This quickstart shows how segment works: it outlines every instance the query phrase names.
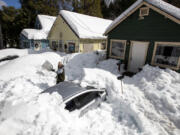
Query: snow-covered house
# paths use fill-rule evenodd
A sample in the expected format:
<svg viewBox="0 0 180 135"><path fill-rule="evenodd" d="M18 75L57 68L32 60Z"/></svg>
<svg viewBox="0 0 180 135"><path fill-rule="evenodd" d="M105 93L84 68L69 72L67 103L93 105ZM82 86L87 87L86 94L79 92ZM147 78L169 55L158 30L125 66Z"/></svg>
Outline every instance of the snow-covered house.
<svg viewBox="0 0 180 135"><path fill-rule="evenodd" d="M47 38L50 30L51 30L51 28L53 24L56 19L57 18L53 16L43 15L38 15L36 19L35 28L36 29L23 29L20 35L20 44L21 48L31 48L36 50L40 50L48 47L49 46L49 42Z"/></svg>
<svg viewBox="0 0 180 135"><path fill-rule="evenodd" d="M112 22L111 20L101 19L103 18L94 17L77 13L72 12L63 10L61 10L49 34L48 39L49 39L51 48L64 52L70 53L77 52L87 52L96 50L105 49L106 47L106 36L103 35L106 29Z"/></svg>
<svg viewBox="0 0 180 135"><path fill-rule="evenodd" d="M104 35L108 36L108 52L107 56L110 58L114 58L119 59L124 63L127 70L133 72L137 72L143 65L147 63L152 65L159 66L165 68L170 68L180 72L180 9L176 7L161 0L138 0L119 16L115 19L107 29Z"/></svg>

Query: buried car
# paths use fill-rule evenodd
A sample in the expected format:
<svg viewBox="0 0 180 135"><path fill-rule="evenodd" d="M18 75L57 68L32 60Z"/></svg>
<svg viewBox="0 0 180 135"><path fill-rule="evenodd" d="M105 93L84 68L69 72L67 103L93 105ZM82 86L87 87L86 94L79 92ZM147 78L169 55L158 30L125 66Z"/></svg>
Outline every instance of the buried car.
<svg viewBox="0 0 180 135"><path fill-rule="evenodd" d="M62 96L63 101L65 104L65 109L70 110L68 111L80 110L80 115L82 115L90 109L97 107L106 97L106 93L105 89L99 89L89 86L83 88L79 85L72 82L64 81L66 82L62 82L54 86L47 89L48 90L43 91L43 93L50 93L56 92Z"/></svg>

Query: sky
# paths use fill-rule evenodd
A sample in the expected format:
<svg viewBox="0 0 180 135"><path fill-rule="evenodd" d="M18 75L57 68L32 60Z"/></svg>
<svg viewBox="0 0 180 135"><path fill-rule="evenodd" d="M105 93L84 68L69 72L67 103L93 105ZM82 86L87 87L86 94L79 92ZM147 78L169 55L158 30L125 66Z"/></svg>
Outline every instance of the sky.
<svg viewBox="0 0 180 135"><path fill-rule="evenodd" d="M19 0L0 0L0 8L2 5L9 6L14 6L16 8L20 8L21 4L20 6Z"/></svg>

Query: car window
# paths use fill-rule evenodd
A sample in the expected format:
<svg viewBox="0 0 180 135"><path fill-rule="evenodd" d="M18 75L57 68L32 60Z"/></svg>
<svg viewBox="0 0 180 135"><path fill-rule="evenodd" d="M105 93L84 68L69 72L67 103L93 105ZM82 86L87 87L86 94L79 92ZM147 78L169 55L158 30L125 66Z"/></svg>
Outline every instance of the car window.
<svg viewBox="0 0 180 135"><path fill-rule="evenodd" d="M66 103L66 105L65 109L70 110L68 111L72 111L76 109L79 109L86 105L93 100L99 96L98 92L89 92L87 93L86 93L77 97Z"/></svg>

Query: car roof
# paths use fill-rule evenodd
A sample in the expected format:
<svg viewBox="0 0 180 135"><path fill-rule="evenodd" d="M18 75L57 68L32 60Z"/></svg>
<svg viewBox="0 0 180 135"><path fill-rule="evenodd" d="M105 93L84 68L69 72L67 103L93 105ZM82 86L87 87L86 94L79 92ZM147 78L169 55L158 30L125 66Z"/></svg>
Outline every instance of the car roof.
<svg viewBox="0 0 180 135"><path fill-rule="evenodd" d="M92 91L105 91L102 89L97 89L93 87L82 88L81 86L72 82L71 82L66 81L62 82L56 85L49 88L42 92L43 93L47 93L51 94L51 93L55 92L59 93L62 97L64 102L66 102L66 100L72 99L72 98L77 96L75 95L81 95L79 94L84 93Z"/></svg>

